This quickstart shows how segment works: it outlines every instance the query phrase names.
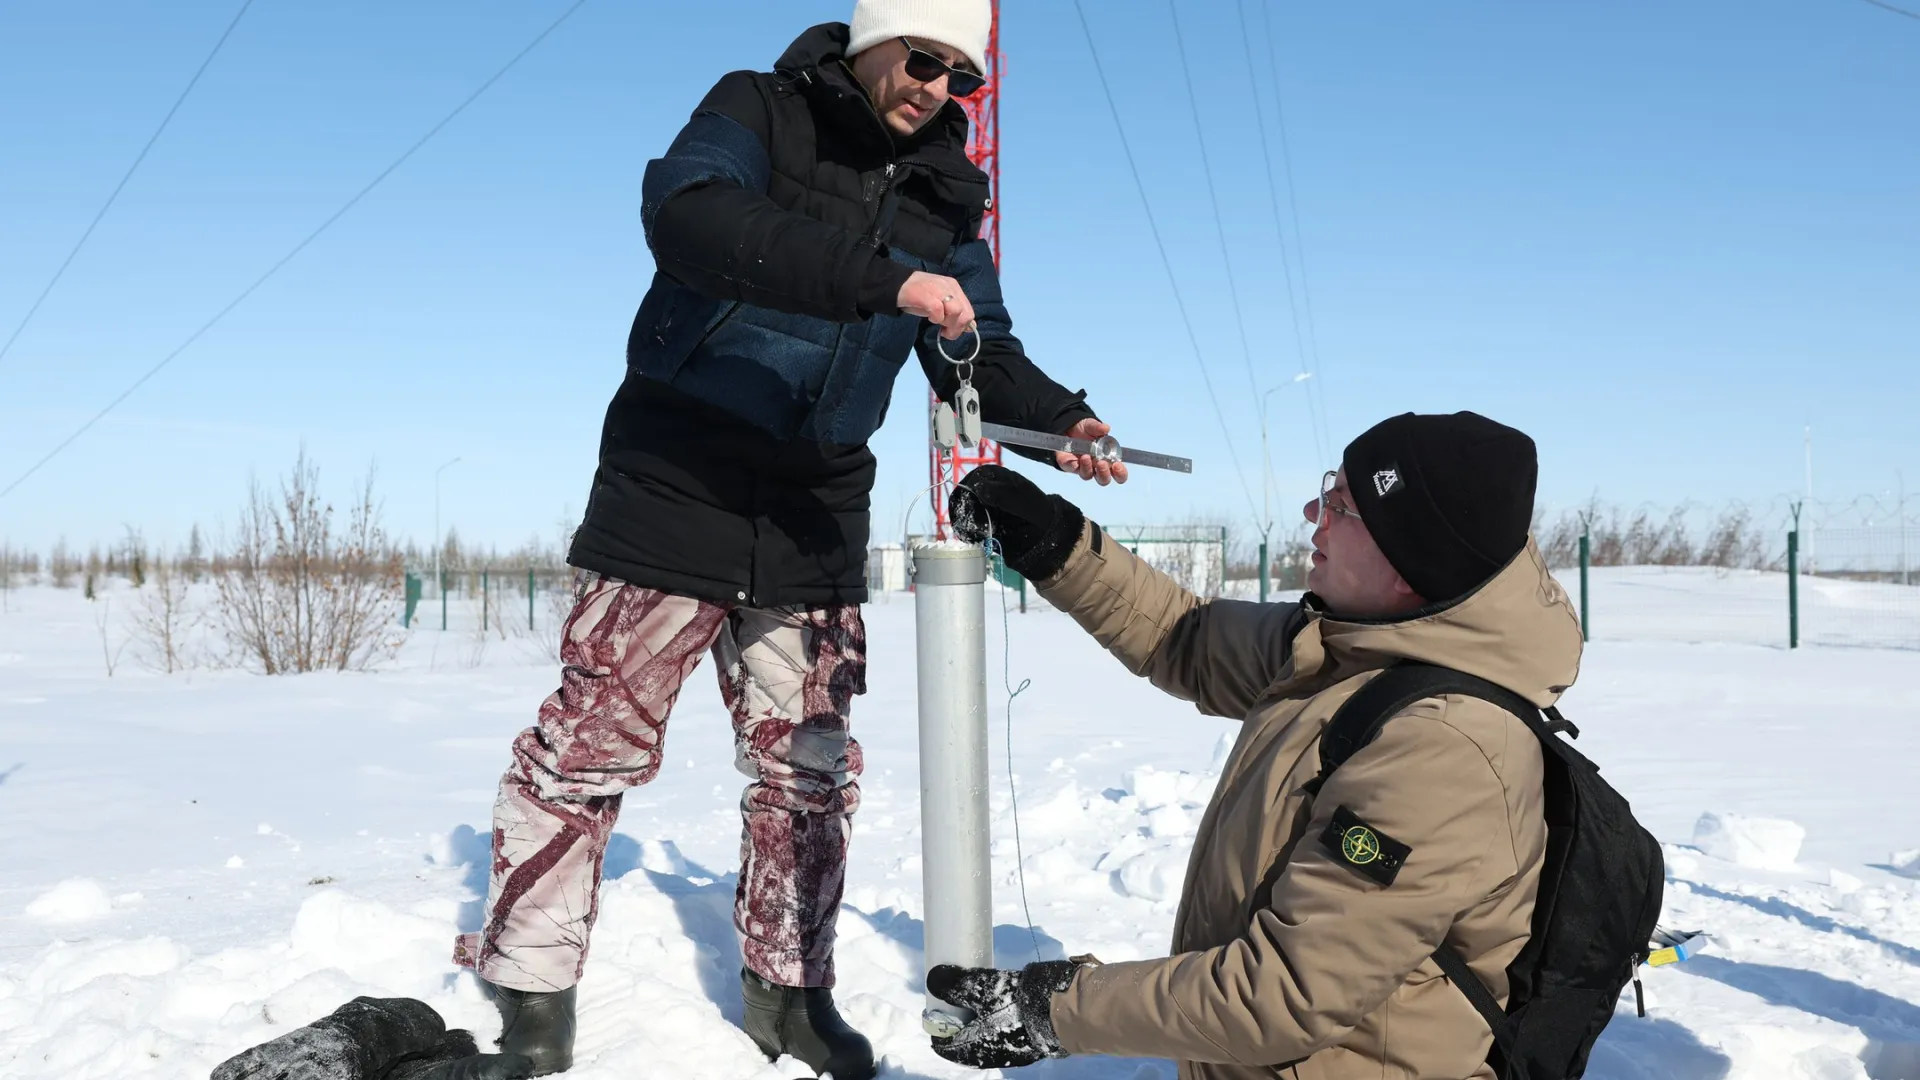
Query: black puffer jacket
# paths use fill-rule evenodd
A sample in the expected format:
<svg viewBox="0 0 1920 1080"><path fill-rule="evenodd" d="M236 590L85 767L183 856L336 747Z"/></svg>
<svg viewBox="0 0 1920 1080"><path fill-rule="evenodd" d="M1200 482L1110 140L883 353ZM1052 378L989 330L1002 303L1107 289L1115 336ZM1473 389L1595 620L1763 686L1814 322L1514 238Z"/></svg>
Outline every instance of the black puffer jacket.
<svg viewBox="0 0 1920 1080"><path fill-rule="evenodd" d="M927 378L944 398L958 385L953 368L936 353L934 327L893 307L899 288L915 269L956 277L975 308L983 342L974 377L986 420L1059 433L1092 414L1082 400L1038 371L1013 335L990 254L976 233L989 196L986 178L964 155L968 121L954 103L909 142L892 138L843 61L848 27L829 23L802 34L770 73L732 72L713 88L665 156L650 163L644 183L643 221L658 270L629 335L627 376L608 410L592 493L569 557L573 565L680 594L763 607L863 601L874 458L865 443L883 420L899 369L916 350ZM966 338L949 351L972 350Z"/></svg>

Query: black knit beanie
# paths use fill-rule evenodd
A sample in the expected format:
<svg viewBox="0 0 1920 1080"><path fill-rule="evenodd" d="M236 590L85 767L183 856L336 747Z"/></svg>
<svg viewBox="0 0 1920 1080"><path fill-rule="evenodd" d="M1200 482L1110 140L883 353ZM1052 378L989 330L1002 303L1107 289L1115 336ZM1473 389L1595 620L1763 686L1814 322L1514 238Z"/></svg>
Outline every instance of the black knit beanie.
<svg viewBox="0 0 1920 1080"><path fill-rule="evenodd" d="M1487 581L1524 548L1531 524L1537 474L1536 444L1526 434L1471 412L1447 415L1403 414L1378 423L1349 444L1342 457L1348 485L1361 520L1389 562L1422 598L1434 603L1460 597Z"/></svg>

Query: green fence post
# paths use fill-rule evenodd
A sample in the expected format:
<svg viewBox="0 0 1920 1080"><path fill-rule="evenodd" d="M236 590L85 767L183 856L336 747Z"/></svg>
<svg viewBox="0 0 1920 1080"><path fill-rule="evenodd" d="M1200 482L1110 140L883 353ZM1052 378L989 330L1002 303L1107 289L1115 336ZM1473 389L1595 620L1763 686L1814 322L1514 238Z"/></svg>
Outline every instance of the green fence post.
<svg viewBox="0 0 1920 1080"><path fill-rule="evenodd" d="M1795 503L1792 507L1794 525L1788 535L1787 553L1789 596L1789 649L1797 649L1799 641L1798 594L1797 584L1798 574L1798 564L1799 521L1801 504Z"/></svg>
<svg viewBox="0 0 1920 1080"><path fill-rule="evenodd" d="M483 568L482 577L483 609L483 634L489 629L490 603L490 570Z"/></svg>
<svg viewBox="0 0 1920 1080"><path fill-rule="evenodd" d="M1583 642L1590 641L1589 620L1589 577L1590 555L1590 533L1584 529L1579 541L1580 614Z"/></svg>
<svg viewBox="0 0 1920 1080"><path fill-rule="evenodd" d="M1264 536L1258 547L1259 566L1258 570L1259 590L1259 602L1264 604L1268 601L1269 593L1268 541Z"/></svg>
<svg viewBox="0 0 1920 1080"><path fill-rule="evenodd" d="M535 630L534 621L535 603L534 599L535 589L535 570L530 566L527 572L528 614L528 623L529 633Z"/></svg>

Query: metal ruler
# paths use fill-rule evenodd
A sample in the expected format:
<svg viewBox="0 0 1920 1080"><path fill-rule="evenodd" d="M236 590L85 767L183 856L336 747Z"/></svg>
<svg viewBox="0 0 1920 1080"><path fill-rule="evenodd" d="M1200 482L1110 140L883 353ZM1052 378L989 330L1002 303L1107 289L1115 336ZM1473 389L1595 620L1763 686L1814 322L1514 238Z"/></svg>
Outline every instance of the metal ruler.
<svg viewBox="0 0 1920 1080"><path fill-rule="evenodd" d="M1091 440L1042 433L991 423L981 423L978 430L985 439L1036 449L1049 450L1092 456L1098 461L1117 462L1192 474L1192 459L1125 447L1111 435Z"/></svg>
<svg viewBox="0 0 1920 1080"><path fill-rule="evenodd" d="M947 355L943 344L936 337L936 347L947 360L959 369L960 384L952 405L941 403L935 408L931 419L934 442L943 449L950 449L957 443L970 449L984 439L1030 448L1093 456L1097 461L1135 465L1192 474L1192 459L1126 447L1109 435L1096 440L1082 439L981 422L978 392L970 383L972 363L981 350L977 328L972 328L975 336L974 352L962 361Z"/></svg>

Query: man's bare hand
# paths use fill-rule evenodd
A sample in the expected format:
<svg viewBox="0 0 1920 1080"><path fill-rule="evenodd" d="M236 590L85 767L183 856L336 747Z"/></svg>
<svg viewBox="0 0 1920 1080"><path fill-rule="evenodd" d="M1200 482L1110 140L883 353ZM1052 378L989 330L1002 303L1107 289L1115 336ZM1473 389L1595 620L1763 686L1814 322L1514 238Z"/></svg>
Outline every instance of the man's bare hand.
<svg viewBox="0 0 1920 1080"><path fill-rule="evenodd" d="M953 278L916 270L903 284L897 296L897 305L902 312L925 318L940 326L942 337L948 340L958 339L975 319L974 310L959 283Z"/></svg>
<svg viewBox="0 0 1920 1080"><path fill-rule="evenodd" d="M1091 455L1077 455L1066 451L1056 452L1056 461L1060 469L1074 473L1082 479L1096 480L1102 487L1113 482L1125 483L1129 476L1124 463L1099 461ZM1088 418L1077 423L1064 434L1069 437L1093 441L1108 435L1111 427L1098 419Z"/></svg>

